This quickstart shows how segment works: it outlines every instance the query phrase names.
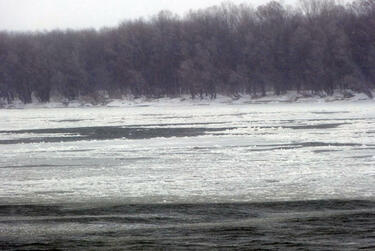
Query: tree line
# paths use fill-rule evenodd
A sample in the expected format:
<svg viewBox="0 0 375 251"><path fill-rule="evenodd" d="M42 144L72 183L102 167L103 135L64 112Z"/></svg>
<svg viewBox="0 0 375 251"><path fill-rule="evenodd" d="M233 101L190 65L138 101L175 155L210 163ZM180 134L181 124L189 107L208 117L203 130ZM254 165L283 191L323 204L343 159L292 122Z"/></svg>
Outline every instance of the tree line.
<svg viewBox="0 0 375 251"><path fill-rule="evenodd" d="M0 32L0 98L9 102L18 99L25 103L31 103L33 95L42 102L48 102L54 95L71 101L82 96L96 97L101 93L107 93L111 98L127 95L154 97L169 96L174 97L188 93L192 98L201 97L215 98L217 93L236 96L244 93L256 96L264 96L269 90L278 95L293 90L331 95L335 89L351 89L372 95L370 91L375 85L375 0L359 0L345 5L333 0L300 0L296 7L286 6L274 1L255 8L248 4L236 5L229 2L202 10L191 11L182 18L166 10L147 20L141 19L125 21L116 27L97 30L58 30L47 32Z"/></svg>

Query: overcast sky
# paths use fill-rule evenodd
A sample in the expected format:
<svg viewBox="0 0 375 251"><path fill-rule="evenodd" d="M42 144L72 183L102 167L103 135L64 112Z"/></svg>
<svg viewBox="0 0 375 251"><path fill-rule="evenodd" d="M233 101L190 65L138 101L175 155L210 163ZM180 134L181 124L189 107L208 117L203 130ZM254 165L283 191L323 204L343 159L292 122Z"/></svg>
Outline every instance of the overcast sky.
<svg viewBox="0 0 375 251"><path fill-rule="evenodd" d="M224 0L0 0L0 30L17 31L40 31L56 29L65 29L70 28L74 29L89 28L98 28L115 26L125 19L132 19L140 17L149 17L159 12L166 9L178 14L182 15L191 9L196 9L208 7L213 5L220 4ZM266 0L233 0L231 1L238 4L245 2L251 3L255 6L269 2ZM296 0L284 0L285 3L292 3Z"/></svg>

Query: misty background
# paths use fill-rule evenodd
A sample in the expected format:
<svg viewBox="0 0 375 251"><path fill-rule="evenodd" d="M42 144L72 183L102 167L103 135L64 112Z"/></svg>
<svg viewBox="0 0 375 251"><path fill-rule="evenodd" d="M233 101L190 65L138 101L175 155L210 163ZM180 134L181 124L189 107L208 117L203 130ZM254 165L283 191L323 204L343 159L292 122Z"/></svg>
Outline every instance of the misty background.
<svg viewBox="0 0 375 251"><path fill-rule="evenodd" d="M187 1L173 0L139 0L135 1L127 0L108 0L104 1L100 0L0 0L0 30L15 31L38 31L58 29L77 29L92 28L99 29L105 27L118 25L120 22L128 19L147 18L158 13L160 10L169 10L174 13L182 16L190 10L194 10L220 4L223 0L191 0ZM234 4L249 3L255 6L269 2L270 1L254 0L247 1L241 0L232 0ZM290 4L294 4L296 0L286 0L281 3Z"/></svg>

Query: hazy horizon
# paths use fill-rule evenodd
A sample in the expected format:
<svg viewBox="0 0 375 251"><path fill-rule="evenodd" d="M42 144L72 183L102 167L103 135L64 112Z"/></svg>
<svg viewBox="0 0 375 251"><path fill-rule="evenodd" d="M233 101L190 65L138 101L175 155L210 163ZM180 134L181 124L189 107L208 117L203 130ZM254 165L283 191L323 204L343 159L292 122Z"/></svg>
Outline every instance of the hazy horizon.
<svg viewBox="0 0 375 251"><path fill-rule="evenodd" d="M195 0L186 1L168 0L139 0L135 2L126 0L108 0L106 1L92 0L5 0L0 0L0 31L48 31L56 29L100 29L106 27L112 27L117 25L123 21L140 18L148 18L163 10L168 10L178 15L182 16L190 10L195 10L209 7L214 5L218 5L227 1L217 0L207 0L203 1ZM231 0L234 4L249 3L254 6L270 2L259 0ZM295 0L285 0L280 3L287 4L292 4L296 2Z"/></svg>

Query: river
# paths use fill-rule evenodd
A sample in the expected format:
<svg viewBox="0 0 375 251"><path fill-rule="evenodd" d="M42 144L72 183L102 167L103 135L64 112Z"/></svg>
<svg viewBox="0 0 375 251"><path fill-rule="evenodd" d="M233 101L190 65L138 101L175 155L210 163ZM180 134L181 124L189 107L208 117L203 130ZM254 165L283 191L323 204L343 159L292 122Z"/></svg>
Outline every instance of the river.
<svg viewBox="0 0 375 251"><path fill-rule="evenodd" d="M121 107L0 110L0 246L6 250L91 249L128 249L132 250L179 249L281 249L346 250L375 248L375 110L372 102L354 103L337 103L210 105L170 105Z"/></svg>

